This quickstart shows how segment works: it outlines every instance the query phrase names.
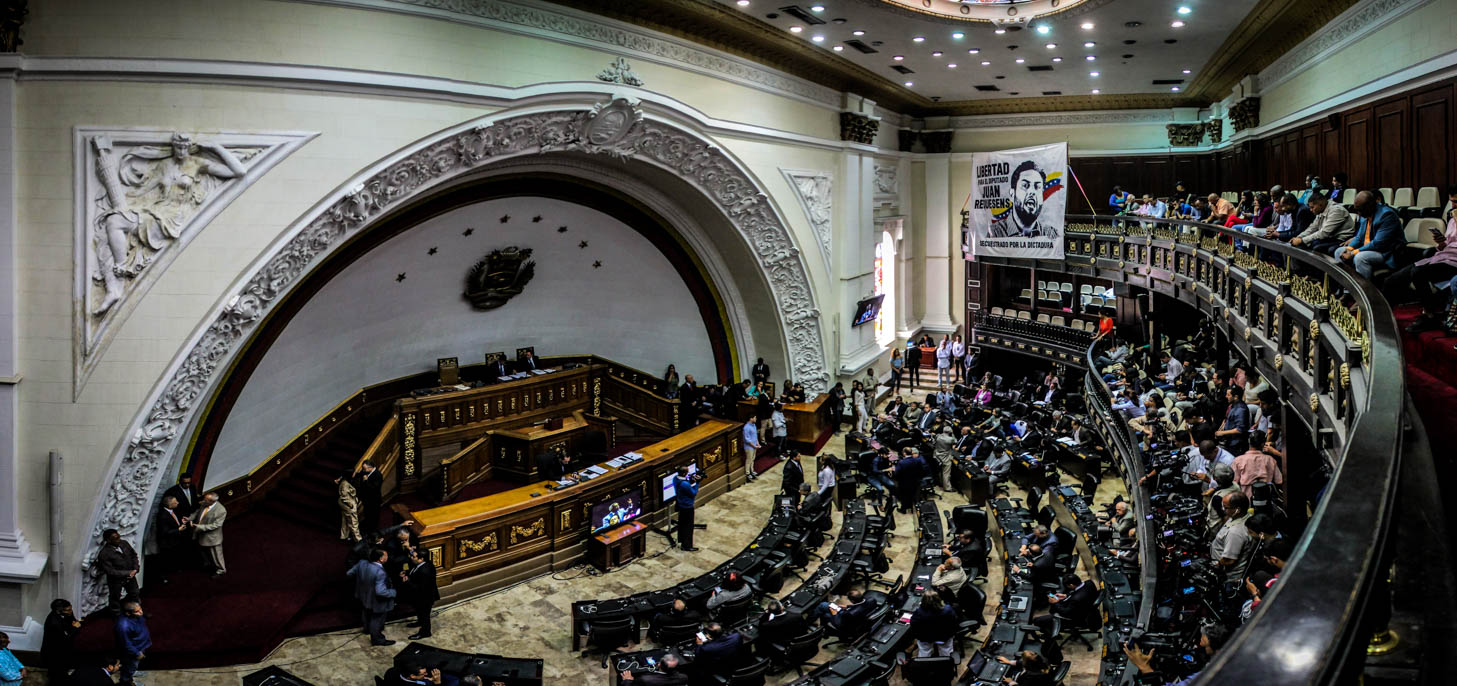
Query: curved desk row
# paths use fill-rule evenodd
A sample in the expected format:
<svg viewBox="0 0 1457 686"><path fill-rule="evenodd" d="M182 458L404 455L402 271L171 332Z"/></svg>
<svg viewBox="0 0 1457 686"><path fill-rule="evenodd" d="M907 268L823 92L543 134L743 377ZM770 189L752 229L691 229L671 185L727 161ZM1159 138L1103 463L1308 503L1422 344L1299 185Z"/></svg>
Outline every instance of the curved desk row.
<svg viewBox="0 0 1457 686"><path fill-rule="evenodd" d="M659 526L667 522L672 501L663 499L663 482L681 465L695 464L704 477L700 484L699 501L710 499L745 481L740 424L714 420L639 450L644 459L619 468L600 463L603 473L594 479L567 488L552 490L553 483L542 481L481 498L415 512L398 503L392 507L403 518L414 521L419 543L437 567L443 596L455 598L575 565L586 553L586 544L592 532L588 517L593 506L638 492L641 498L639 520Z"/></svg>

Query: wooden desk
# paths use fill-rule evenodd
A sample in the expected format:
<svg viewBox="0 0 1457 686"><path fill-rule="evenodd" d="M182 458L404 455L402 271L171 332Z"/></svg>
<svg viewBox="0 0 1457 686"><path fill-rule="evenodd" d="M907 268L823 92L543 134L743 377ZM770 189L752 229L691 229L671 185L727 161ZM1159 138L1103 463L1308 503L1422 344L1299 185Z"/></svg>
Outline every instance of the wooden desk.
<svg viewBox="0 0 1457 686"><path fill-rule="evenodd" d="M786 421L788 443L799 451L810 452L825 433L833 430L834 424L828 394L822 394L804 403L793 403L782 406ZM736 418L742 422L753 421L756 416L757 400L738 401L736 409ZM772 437L764 432L760 434L761 445L772 443Z"/></svg>
<svg viewBox="0 0 1457 686"><path fill-rule="evenodd" d="M645 554L645 535L650 527L637 520L594 536L590 539L588 547L589 551L588 559L590 564L604 572L623 565Z"/></svg>
<svg viewBox="0 0 1457 686"><path fill-rule="evenodd" d="M505 478L527 482L538 481L537 457L559 448L570 454L577 453L577 441L589 428L581 410L577 410L570 416L564 419L561 428L549 429L540 424L511 429L496 430L492 432L492 468L496 478Z"/></svg>
<svg viewBox="0 0 1457 686"><path fill-rule="evenodd" d="M744 482L740 423L713 420L640 450L645 459L621 469L607 468L609 473L576 486L552 492L544 481L480 498L414 512L398 503L392 507L402 517L416 521L413 528L437 568L442 592L448 598L456 598L575 564L585 553L590 531L588 517L592 506L638 489L642 492L643 524L664 525L671 509L662 499L662 480L679 466L694 462L704 477L698 499L707 500Z"/></svg>

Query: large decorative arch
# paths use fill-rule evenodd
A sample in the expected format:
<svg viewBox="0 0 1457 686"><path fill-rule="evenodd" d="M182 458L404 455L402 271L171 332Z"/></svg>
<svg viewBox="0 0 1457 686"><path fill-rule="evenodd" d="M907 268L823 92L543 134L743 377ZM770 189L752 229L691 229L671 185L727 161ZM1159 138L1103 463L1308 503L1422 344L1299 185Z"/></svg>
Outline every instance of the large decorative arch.
<svg viewBox="0 0 1457 686"><path fill-rule="evenodd" d="M595 104L569 103L559 94L548 105L515 108L489 115L420 140L357 176L293 224L220 300L206 326L200 327L169 368L130 427L128 440L119 448L90 519L88 544L78 550L76 592L81 609L88 613L105 605L106 583L90 568L103 530L114 528L139 548L160 478L178 459L188 433L217 382L255 328L313 267L352 237L409 200L501 161L556 152L585 153L645 164L675 175L698 191L733 226L753 255L773 298L793 377L812 394L827 390L830 377L824 353L819 313L808 270L785 221L750 171L703 135L666 116L646 116L637 103L597 92Z"/></svg>

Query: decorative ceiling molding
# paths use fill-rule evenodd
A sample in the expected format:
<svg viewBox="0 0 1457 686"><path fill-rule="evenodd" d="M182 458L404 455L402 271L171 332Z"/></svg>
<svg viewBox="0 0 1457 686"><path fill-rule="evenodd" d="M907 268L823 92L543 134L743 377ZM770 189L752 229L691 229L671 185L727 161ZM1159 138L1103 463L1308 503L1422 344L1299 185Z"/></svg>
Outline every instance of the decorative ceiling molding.
<svg viewBox="0 0 1457 686"><path fill-rule="evenodd" d="M898 14L915 17L983 24L989 23L1006 24L1025 24L1036 18L1058 16L1061 20L1087 13L1114 0L1024 0L1018 3L971 3L954 0L855 0L861 4L868 4L887 9Z"/></svg>
<svg viewBox="0 0 1457 686"><path fill-rule="evenodd" d="M197 135L171 129L77 127L74 131L74 263L73 398L78 398L84 385L123 322L175 258L234 199L285 158L319 134L315 132L276 132L254 133L212 132Z"/></svg>
<svg viewBox="0 0 1457 686"><path fill-rule="evenodd" d="M1189 97L1204 103L1215 102L1224 99L1239 81L1249 75L1258 73L1302 41L1324 28L1326 24L1354 4L1358 0L1261 0L1231 33L1185 90Z"/></svg>
<svg viewBox="0 0 1457 686"><path fill-rule="evenodd" d="M1256 76L1256 92L1263 92L1314 66L1322 59L1372 34L1416 9L1428 4L1433 0L1362 0L1339 15L1319 31L1279 57Z"/></svg>
<svg viewBox="0 0 1457 686"><path fill-rule="evenodd" d="M1128 109L1124 110L1038 114L1019 114L1000 116L987 116L955 117L950 120L951 127L957 129L987 129L992 128L1078 126L1110 124L1161 124L1173 122L1173 111L1169 109Z"/></svg>

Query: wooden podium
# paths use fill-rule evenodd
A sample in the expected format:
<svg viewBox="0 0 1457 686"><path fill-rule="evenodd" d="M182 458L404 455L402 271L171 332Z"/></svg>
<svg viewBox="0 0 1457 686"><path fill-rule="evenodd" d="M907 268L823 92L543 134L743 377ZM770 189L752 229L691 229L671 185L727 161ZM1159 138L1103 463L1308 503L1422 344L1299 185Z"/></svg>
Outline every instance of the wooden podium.
<svg viewBox="0 0 1457 686"><path fill-rule="evenodd" d="M634 521L593 536L589 541L588 559L591 565L604 572L623 565L645 554L646 533L649 527L642 522Z"/></svg>

